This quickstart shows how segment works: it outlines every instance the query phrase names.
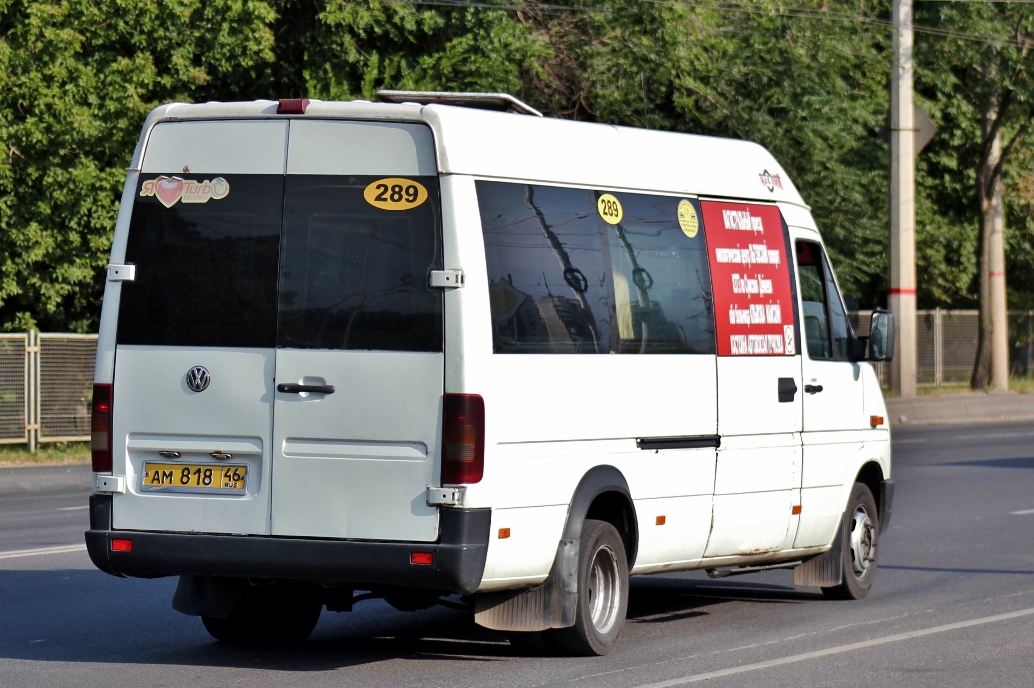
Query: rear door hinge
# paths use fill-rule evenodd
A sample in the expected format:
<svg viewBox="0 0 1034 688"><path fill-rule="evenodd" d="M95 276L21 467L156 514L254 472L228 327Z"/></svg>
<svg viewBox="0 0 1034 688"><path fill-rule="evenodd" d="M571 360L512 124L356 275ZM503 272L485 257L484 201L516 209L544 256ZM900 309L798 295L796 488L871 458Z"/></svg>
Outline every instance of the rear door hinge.
<svg viewBox="0 0 1034 688"><path fill-rule="evenodd" d="M107 266L107 277L108 281L119 282L134 281L136 273L136 264L116 264L112 263Z"/></svg>
<svg viewBox="0 0 1034 688"><path fill-rule="evenodd" d="M464 275L462 270L458 269L449 269L445 270L435 270L430 272L429 285L433 288L461 288L464 284Z"/></svg>
<svg viewBox="0 0 1034 688"><path fill-rule="evenodd" d="M426 502L428 506L459 507L463 505L466 487L462 486L456 487L434 487L428 486L426 492Z"/></svg>

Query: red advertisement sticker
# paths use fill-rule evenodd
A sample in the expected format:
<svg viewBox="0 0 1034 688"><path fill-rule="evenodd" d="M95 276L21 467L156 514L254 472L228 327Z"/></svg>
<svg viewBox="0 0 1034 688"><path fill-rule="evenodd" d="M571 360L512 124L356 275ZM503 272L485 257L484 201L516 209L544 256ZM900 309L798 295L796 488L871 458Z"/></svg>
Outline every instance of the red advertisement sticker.
<svg viewBox="0 0 1034 688"><path fill-rule="evenodd" d="M787 252L780 214L775 206L705 201L701 203L713 287L716 323L717 351L719 356L795 355L797 350L794 323L794 314Z"/></svg>

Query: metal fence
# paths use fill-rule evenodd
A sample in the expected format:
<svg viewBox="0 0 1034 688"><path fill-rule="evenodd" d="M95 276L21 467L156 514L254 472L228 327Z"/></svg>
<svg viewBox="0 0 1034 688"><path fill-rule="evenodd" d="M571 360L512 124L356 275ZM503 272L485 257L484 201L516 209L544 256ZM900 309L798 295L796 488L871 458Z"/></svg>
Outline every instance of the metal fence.
<svg viewBox="0 0 1034 688"><path fill-rule="evenodd" d="M928 386L958 385L969 383L976 357L979 328L979 312L975 310L958 310L935 309L917 311L917 384ZM1010 311L1008 315L1010 371L1011 375L1034 375L1034 311ZM861 311L849 314L856 333L862 337L867 334L871 312ZM884 385L888 384L889 365L876 366Z"/></svg>
<svg viewBox="0 0 1034 688"><path fill-rule="evenodd" d="M38 443L61 441L86 441L90 439L90 406L97 339L96 335L41 333L31 331L23 334L0 334L0 443L26 443L32 452Z"/></svg>
<svg viewBox="0 0 1034 688"><path fill-rule="evenodd" d="M25 443L33 451L37 443L59 441L88 441L90 437L90 405L97 336L30 332L24 333L0 334L0 443ZM934 309L917 311L918 384L934 386L968 383L976 355L979 321L978 311ZM1010 370L1013 375L1034 375L1034 311L1025 312L1011 311L1009 317ZM856 335L867 336L871 311L849 313ZM888 385L889 365L876 365L876 371L884 385Z"/></svg>

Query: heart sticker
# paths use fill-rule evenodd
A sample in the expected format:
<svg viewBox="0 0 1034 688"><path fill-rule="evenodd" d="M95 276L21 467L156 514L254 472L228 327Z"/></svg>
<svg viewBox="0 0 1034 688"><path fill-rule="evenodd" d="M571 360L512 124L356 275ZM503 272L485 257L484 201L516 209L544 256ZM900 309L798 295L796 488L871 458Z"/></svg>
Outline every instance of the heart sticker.
<svg viewBox="0 0 1034 688"><path fill-rule="evenodd" d="M212 199L219 200L225 198L230 192L230 186L228 181L221 177L216 177L211 180L200 181L175 177L161 176L155 179L146 180L141 183L140 197L157 197L160 203L169 209L178 202L185 204L203 204Z"/></svg>
<svg viewBox="0 0 1034 688"><path fill-rule="evenodd" d="M160 202L168 209L177 202L182 194L184 183L182 179L164 177L160 177L155 184L154 192Z"/></svg>

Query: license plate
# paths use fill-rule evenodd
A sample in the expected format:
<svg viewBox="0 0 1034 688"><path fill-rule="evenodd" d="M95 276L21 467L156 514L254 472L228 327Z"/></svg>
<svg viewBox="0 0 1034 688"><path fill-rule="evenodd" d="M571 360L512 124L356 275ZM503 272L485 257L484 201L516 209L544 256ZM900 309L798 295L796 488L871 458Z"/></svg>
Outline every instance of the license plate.
<svg viewBox="0 0 1034 688"><path fill-rule="evenodd" d="M145 462L141 485L143 491L199 492L221 494L242 494L246 491L247 469L246 465L161 463Z"/></svg>

